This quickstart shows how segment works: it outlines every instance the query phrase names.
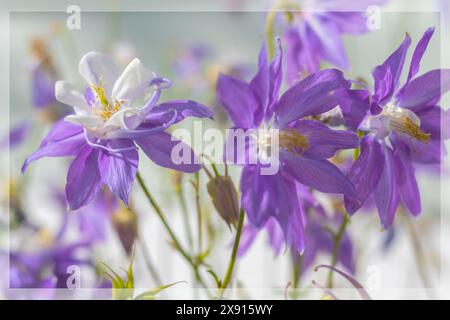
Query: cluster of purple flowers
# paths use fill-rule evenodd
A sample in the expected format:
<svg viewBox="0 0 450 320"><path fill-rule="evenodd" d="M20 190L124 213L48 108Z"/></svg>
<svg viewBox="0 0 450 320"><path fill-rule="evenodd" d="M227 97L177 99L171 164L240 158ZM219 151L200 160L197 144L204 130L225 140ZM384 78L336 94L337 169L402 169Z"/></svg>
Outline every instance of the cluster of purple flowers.
<svg viewBox="0 0 450 320"><path fill-rule="evenodd" d="M234 129L276 129L279 133L279 171L272 175L261 175L264 155L256 152L260 158L256 163L244 163L240 180L240 206L248 218L239 252L244 255L260 230L267 230L274 253L279 254L283 246L290 247L293 261L301 261L301 273L311 267L318 253L335 254L338 245L336 260L351 273L355 271L354 250L349 233L343 230L338 244L334 243L336 230L343 220L356 213L368 202L374 202L383 228L391 227L400 206L416 217L421 213L420 193L415 173L415 164L439 164L445 152L443 141L448 137L441 132L442 111L439 104L442 95L450 89L450 70L435 69L418 76L421 60L432 37L435 28L427 29L414 49L405 83L399 85L411 40L408 34L398 48L380 65L373 69L374 89L352 79L347 79L343 72L350 66L342 42L342 35L367 32L366 18L359 12L338 12L339 2L314 0L309 3L314 6L301 12L293 12L282 40L278 39L276 57L269 57L268 42L261 46L256 74L248 81L221 73L217 80L217 99L228 115ZM139 149L157 165L187 173L193 173L201 169L194 153L188 146L190 163L177 163L172 157L173 147L183 143L166 132L170 127L188 117L212 118L211 108L192 100L175 100L158 103L161 92L170 87L171 82L146 69L138 58L131 61L121 74L113 58L98 52L88 52L79 62L79 72L88 85L80 91L70 83L46 78L41 67L33 72L38 92L33 98L37 105L59 102L73 107L73 112L56 122L37 150L25 160L22 171L32 162L44 157L74 157L68 169L65 197L70 210L77 210L91 203L104 185L128 206L129 195L138 171ZM87 244L51 249L37 258L16 254L12 255L13 264L21 264L30 269L47 257L54 257L56 273L65 268L75 249L89 245L89 239ZM246 155L271 142L263 136L236 148L243 147ZM59 286L53 278L30 279L21 275L17 281L30 281L32 286ZM318 197L319 193L332 194L334 210L327 210ZM343 169L341 158L346 156L345 150L355 150L355 157L346 159L348 165ZM55 95L48 95L46 81L55 83ZM359 8L366 8L368 3L379 4L385 1L362 1ZM339 68L320 69L323 60ZM190 74L192 64L177 66ZM99 235L97 229L88 234Z"/></svg>

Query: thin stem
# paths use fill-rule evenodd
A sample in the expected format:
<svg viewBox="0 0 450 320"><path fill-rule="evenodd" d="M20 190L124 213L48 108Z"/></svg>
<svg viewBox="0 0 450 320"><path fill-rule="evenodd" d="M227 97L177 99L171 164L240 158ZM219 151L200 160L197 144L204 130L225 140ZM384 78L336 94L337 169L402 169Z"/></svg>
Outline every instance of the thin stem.
<svg viewBox="0 0 450 320"><path fill-rule="evenodd" d="M139 172L137 174L137 179L147 198L152 206L155 210L157 214L164 226L171 238L177 250L186 260L192 267L195 274L197 280L205 287L207 286L201 277L198 269L198 265L195 262L184 249L181 245L173 230L172 230L161 209L156 202L150 193L143 180Z"/></svg>
<svg viewBox="0 0 450 320"><path fill-rule="evenodd" d="M222 297L223 293L232 277L233 270L235 263L238 250L242 231L245 214L243 209L241 209L238 223L232 252L231 256L225 277L224 278L219 287L219 296Z"/></svg>
<svg viewBox="0 0 450 320"><path fill-rule="evenodd" d="M202 250L203 235L202 226L202 210L200 200L200 189L199 191L200 185L200 176L198 172L195 175L196 180L195 181L195 200L197 212L198 238L198 253L201 254Z"/></svg>
<svg viewBox="0 0 450 320"><path fill-rule="evenodd" d="M292 286L293 292L292 296L295 301L298 297L298 294L297 289L299 288L300 284L301 276L301 272L303 261L303 256L298 255L298 257L293 259L292 258L293 266L292 268L293 272L293 281Z"/></svg>
<svg viewBox="0 0 450 320"><path fill-rule="evenodd" d="M161 286L163 283L155 267L149 254L149 251L147 246L145 242L139 234L138 235L137 239L140 245L140 249L144 258L145 263L148 271L155 282L157 286Z"/></svg>
<svg viewBox="0 0 450 320"><path fill-rule="evenodd" d="M408 217L404 216L404 218L412 240L413 249L417 267L418 269L420 278L425 288L426 289L431 287L430 283L424 262L427 261L425 253L423 249L416 231L413 224ZM432 295L430 289L430 298L433 299Z"/></svg>
<svg viewBox="0 0 450 320"><path fill-rule="evenodd" d="M180 185L180 190L177 191L178 200L179 200L182 211L183 217L183 222L185 226L185 230L189 247L192 252L193 250L193 239L191 226L189 222L189 213L187 207L186 201L184 197L184 193L182 188Z"/></svg>
<svg viewBox="0 0 450 320"><path fill-rule="evenodd" d="M344 213L343 219L341 223L338 231L336 234L334 241L334 245L331 263L331 266L334 267L336 266L339 255L341 242L343 237L345 233L346 228L348 224L349 220L348 216ZM331 269L328 274L327 287L329 288L333 288L333 273Z"/></svg>

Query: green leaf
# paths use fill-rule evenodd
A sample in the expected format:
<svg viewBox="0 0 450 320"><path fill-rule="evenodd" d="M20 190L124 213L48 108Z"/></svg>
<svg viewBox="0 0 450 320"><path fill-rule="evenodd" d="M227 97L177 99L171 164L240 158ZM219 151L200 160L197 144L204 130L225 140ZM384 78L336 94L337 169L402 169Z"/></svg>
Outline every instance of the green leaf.
<svg viewBox="0 0 450 320"><path fill-rule="evenodd" d="M177 284L182 283L186 283L186 281L177 281L179 282L170 283L172 284L163 285L157 288L148 290L142 293L135 297L135 300L153 300L155 299L157 294L166 289Z"/></svg>

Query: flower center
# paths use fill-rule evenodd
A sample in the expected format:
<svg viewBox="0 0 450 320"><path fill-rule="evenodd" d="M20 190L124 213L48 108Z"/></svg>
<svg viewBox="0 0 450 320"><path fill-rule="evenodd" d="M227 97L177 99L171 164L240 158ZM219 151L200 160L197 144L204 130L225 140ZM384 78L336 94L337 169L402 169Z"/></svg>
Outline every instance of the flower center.
<svg viewBox="0 0 450 320"><path fill-rule="evenodd" d="M302 135L296 130L291 128L288 128L281 131L279 137L279 142L281 147L286 149L292 153L300 153L308 148L309 144L306 137Z"/></svg>
<svg viewBox="0 0 450 320"><path fill-rule="evenodd" d="M119 101L115 100L114 104L110 103L110 102L106 96L104 85L100 84L99 86L92 85L91 88L95 94L96 100L100 104L100 108L93 106L93 110L95 114L101 116L104 120L108 120L115 112L119 111L120 107L124 102L123 100Z"/></svg>
<svg viewBox="0 0 450 320"><path fill-rule="evenodd" d="M392 104L389 104L384 107L382 112L378 115L370 118L369 123L370 128L375 130L379 133L385 132L384 136L393 131L399 133L405 134L421 142L427 142L431 139L429 133L425 133L420 127L420 118L412 111L398 107Z"/></svg>

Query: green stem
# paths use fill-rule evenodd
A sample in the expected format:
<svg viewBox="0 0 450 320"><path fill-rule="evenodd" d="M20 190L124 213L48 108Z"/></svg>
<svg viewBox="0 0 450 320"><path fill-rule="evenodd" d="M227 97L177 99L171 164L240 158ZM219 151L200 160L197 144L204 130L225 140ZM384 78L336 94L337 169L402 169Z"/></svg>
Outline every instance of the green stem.
<svg viewBox="0 0 450 320"><path fill-rule="evenodd" d="M344 213L343 219L341 223L338 231L336 234L334 241L334 245L331 263L331 266L335 267L336 266L339 255L341 242L348 224L349 220L348 216ZM328 273L327 288L332 288L333 286L333 274L334 274L332 270Z"/></svg>
<svg viewBox="0 0 450 320"><path fill-rule="evenodd" d="M298 255L298 257L292 260L293 264L292 271L293 269L293 277L292 290L293 288L292 297L295 300L299 299L298 298L298 294L297 290L300 286L301 276L301 272L303 261L303 256Z"/></svg>
<svg viewBox="0 0 450 320"><path fill-rule="evenodd" d="M231 256L225 277L224 278L219 287L219 297L222 297L223 293L231 279L233 271L239 246L243 225L245 215L243 209L241 209L238 223L232 252Z"/></svg>
<svg viewBox="0 0 450 320"><path fill-rule="evenodd" d="M273 59L275 52L274 35L274 31L275 19L278 12L277 11L279 6L277 1L270 11L267 14L265 30L266 45L267 49L268 60L270 61Z"/></svg>
<svg viewBox="0 0 450 320"><path fill-rule="evenodd" d="M173 230L172 230L161 209L156 202L150 193L143 180L139 172L137 172L137 179L147 198L157 214L164 226L172 240L177 250L185 259L191 266L193 270L197 280L205 287L207 287L201 276L198 269L198 265L190 256L181 245Z"/></svg>
<svg viewBox="0 0 450 320"><path fill-rule="evenodd" d="M203 235L202 226L202 210L200 200L200 189L199 191L200 185L200 176L198 172L195 175L196 180L195 183L195 200L197 212L198 238L198 253L201 254L202 250Z"/></svg>
<svg viewBox="0 0 450 320"><path fill-rule="evenodd" d="M185 230L189 247L192 253L193 251L193 239L191 226L189 222L189 214L185 198L184 199L184 194L183 189L181 189L177 192L178 200L179 200L182 211L183 218L183 222L185 226ZM181 185L180 188L182 188Z"/></svg>
<svg viewBox="0 0 450 320"><path fill-rule="evenodd" d="M137 240L138 240L142 254L144 258L144 261L149 272L151 276L155 282L157 286L161 286L163 283L155 267L149 254L149 250L145 242L139 234L138 235Z"/></svg>
<svg viewBox="0 0 450 320"><path fill-rule="evenodd" d="M279 12L285 12L287 16L290 12L286 10L300 11L300 7L295 3L285 0L277 0L272 7L268 13L266 18L265 33L267 52L269 62L272 60L275 54L275 18Z"/></svg>

